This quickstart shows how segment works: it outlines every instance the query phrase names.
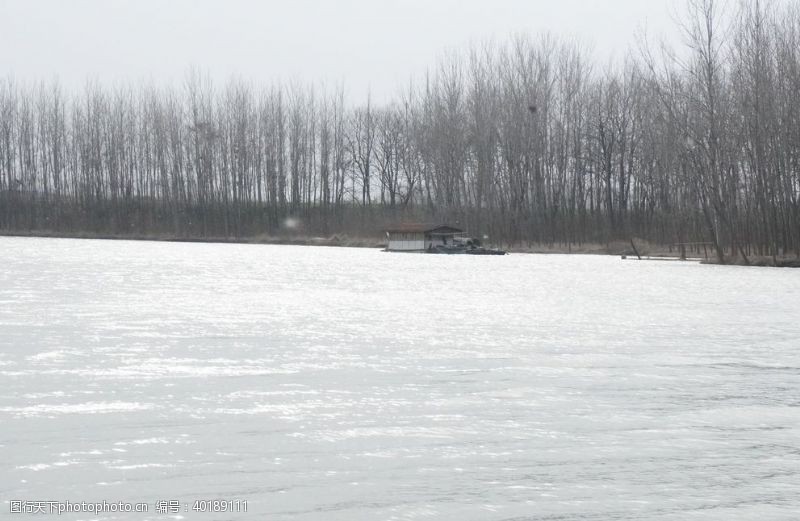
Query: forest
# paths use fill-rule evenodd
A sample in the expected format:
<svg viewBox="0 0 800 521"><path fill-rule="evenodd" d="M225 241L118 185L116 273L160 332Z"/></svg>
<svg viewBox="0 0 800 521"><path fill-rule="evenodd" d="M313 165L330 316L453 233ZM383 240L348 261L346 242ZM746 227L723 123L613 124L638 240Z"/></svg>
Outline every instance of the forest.
<svg viewBox="0 0 800 521"><path fill-rule="evenodd" d="M450 222L498 244L544 244L566 248L637 238L659 245L707 244L719 262L746 261L753 257L800 257L800 1L781 6L754 1L723 5L712 0L689 0L678 21L684 44L675 48L643 39L618 62L599 63L582 44L549 35L512 37L506 43L477 45L441 59L423 76L388 103L346 100L344 87L288 84L257 85L237 78L218 86L199 70L188 71L181 85L132 85L108 87L91 81L79 92L68 91L56 81L27 84L9 78L0 82L0 231L8 233L94 234L185 238L241 238L287 234L381 237L384 225L404 221Z"/></svg>

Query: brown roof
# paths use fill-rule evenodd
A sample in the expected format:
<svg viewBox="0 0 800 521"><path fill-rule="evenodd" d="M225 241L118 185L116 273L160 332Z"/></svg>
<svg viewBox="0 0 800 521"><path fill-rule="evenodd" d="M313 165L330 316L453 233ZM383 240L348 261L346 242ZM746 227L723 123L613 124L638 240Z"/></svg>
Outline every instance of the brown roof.
<svg viewBox="0 0 800 521"><path fill-rule="evenodd" d="M397 225L389 226L384 230L390 233L429 233L433 232L452 233L460 233L464 230L443 224L421 223L402 223Z"/></svg>

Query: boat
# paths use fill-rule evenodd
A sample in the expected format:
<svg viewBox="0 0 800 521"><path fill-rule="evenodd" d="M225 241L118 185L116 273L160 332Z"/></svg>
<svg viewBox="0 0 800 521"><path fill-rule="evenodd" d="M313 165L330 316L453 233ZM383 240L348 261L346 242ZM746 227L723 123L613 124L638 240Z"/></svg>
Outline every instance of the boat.
<svg viewBox="0 0 800 521"><path fill-rule="evenodd" d="M507 253L506 251L494 248L490 249L479 247L481 248L476 248L469 250L467 250L466 254L477 255L506 255Z"/></svg>
<svg viewBox="0 0 800 521"><path fill-rule="evenodd" d="M388 243L385 251L406 252L420 252L440 254L500 255L506 255L505 251L497 249L484 248L478 239L464 236L464 231L458 227L446 224L402 223L385 229L386 236Z"/></svg>
<svg viewBox="0 0 800 521"><path fill-rule="evenodd" d="M454 237L451 243L442 245L431 246L427 251L428 253L439 254L456 254L479 255L506 255L505 251L493 248L486 248L481 245L479 240L466 237Z"/></svg>

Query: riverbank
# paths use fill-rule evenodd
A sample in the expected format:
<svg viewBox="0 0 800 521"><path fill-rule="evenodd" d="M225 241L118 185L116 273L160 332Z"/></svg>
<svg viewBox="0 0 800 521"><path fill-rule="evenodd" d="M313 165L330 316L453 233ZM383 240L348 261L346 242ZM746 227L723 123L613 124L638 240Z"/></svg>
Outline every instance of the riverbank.
<svg viewBox="0 0 800 521"><path fill-rule="evenodd" d="M329 237L287 236L274 236L262 235L251 237L186 237L169 235L149 234L111 234L84 232L78 233L67 233L44 231L25 232L0 230L0 237L22 237L111 240L171 242L221 243L242 244L302 245L317 246L378 248L385 247L385 242L375 238L355 237L344 235L333 235Z"/></svg>
<svg viewBox="0 0 800 521"><path fill-rule="evenodd" d="M0 237L22 237L141 241L251 244L372 248L386 248L385 240L375 237L355 237L343 234L335 234L328 237L309 236L269 235L261 235L250 237L186 237L163 234L109 234L85 232L75 233L67 233L48 231L37 231L25 232L0 230ZM554 244L500 245L502 249L514 254L561 254L584 255L609 255L635 259L640 256L645 260L681 260L677 249L653 244L638 239L634 242L636 249L632 247L631 242L613 241L607 244L595 243L571 244ZM760 267L783 267L800 268L800 259L784 256L777 258L752 256L746 262L740 257L726 259L725 265ZM687 260L709 264L720 264L711 252L692 252Z"/></svg>
<svg viewBox="0 0 800 521"><path fill-rule="evenodd" d="M665 258L670 257L678 259L680 255L676 247L671 249L667 246L655 245L640 239L636 239L632 242L619 240L606 243L595 243L591 242L579 244L546 244L508 245L503 248L512 253L563 254L610 255L632 257L654 257ZM703 257L702 253L691 253L691 257ZM636 249L632 248L635 243Z"/></svg>
<svg viewBox="0 0 800 521"><path fill-rule="evenodd" d="M512 247L505 248L512 253L557 254L580 254L611 255L636 260L641 256L642 260L669 260L676 261L681 260L678 248L652 244L640 239L635 239L633 243L622 241L613 241L607 244L589 243L578 245L536 245ZM751 255L746 260L739 256L726 256L724 264L731 266L792 268L800 268L800 257L783 255L775 257ZM687 256L684 260L716 265L720 264L713 250L697 248L686 252Z"/></svg>
<svg viewBox="0 0 800 521"><path fill-rule="evenodd" d="M295 245L377 248L386 248L385 239L378 237L351 236L344 234L335 234L328 237L297 235L270 235L264 234L248 237L226 237L222 236L190 237L165 234L116 234L85 232L70 233L42 230L27 232L0 230L0 236L20 237L119 240L174 242ZM550 254L622 255L636 255L629 242L615 241L608 244L593 243L573 244L537 244L495 245L511 253ZM666 257L671 256L677 257L677 251L670 252L667 248L655 247L646 242L637 240L637 249L642 255Z"/></svg>
<svg viewBox="0 0 800 521"><path fill-rule="evenodd" d="M725 258L725 265L743 266L750 267L766 267L789 268L800 268L800 259L794 257L782 256L775 258L764 256L751 256L745 261L742 257ZM720 264L716 258L700 261L705 264Z"/></svg>

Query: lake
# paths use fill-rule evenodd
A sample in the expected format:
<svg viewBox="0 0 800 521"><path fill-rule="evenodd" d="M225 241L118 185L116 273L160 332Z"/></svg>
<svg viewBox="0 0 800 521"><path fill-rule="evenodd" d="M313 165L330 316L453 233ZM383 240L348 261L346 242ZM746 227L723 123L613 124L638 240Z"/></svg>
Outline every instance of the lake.
<svg viewBox="0 0 800 521"><path fill-rule="evenodd" d="M496 257L396 254L367 249L250 245L17 238L0 238L0 517L9 514L13 501L147 502L149 513L62 514L61 519L478 520L796 520L800 509L800 271L625 260L611 256L515 255ZM247 501L247 512L193 512L196 500ZM157 501L174 501L166 513L156 513Z"/></svg>

